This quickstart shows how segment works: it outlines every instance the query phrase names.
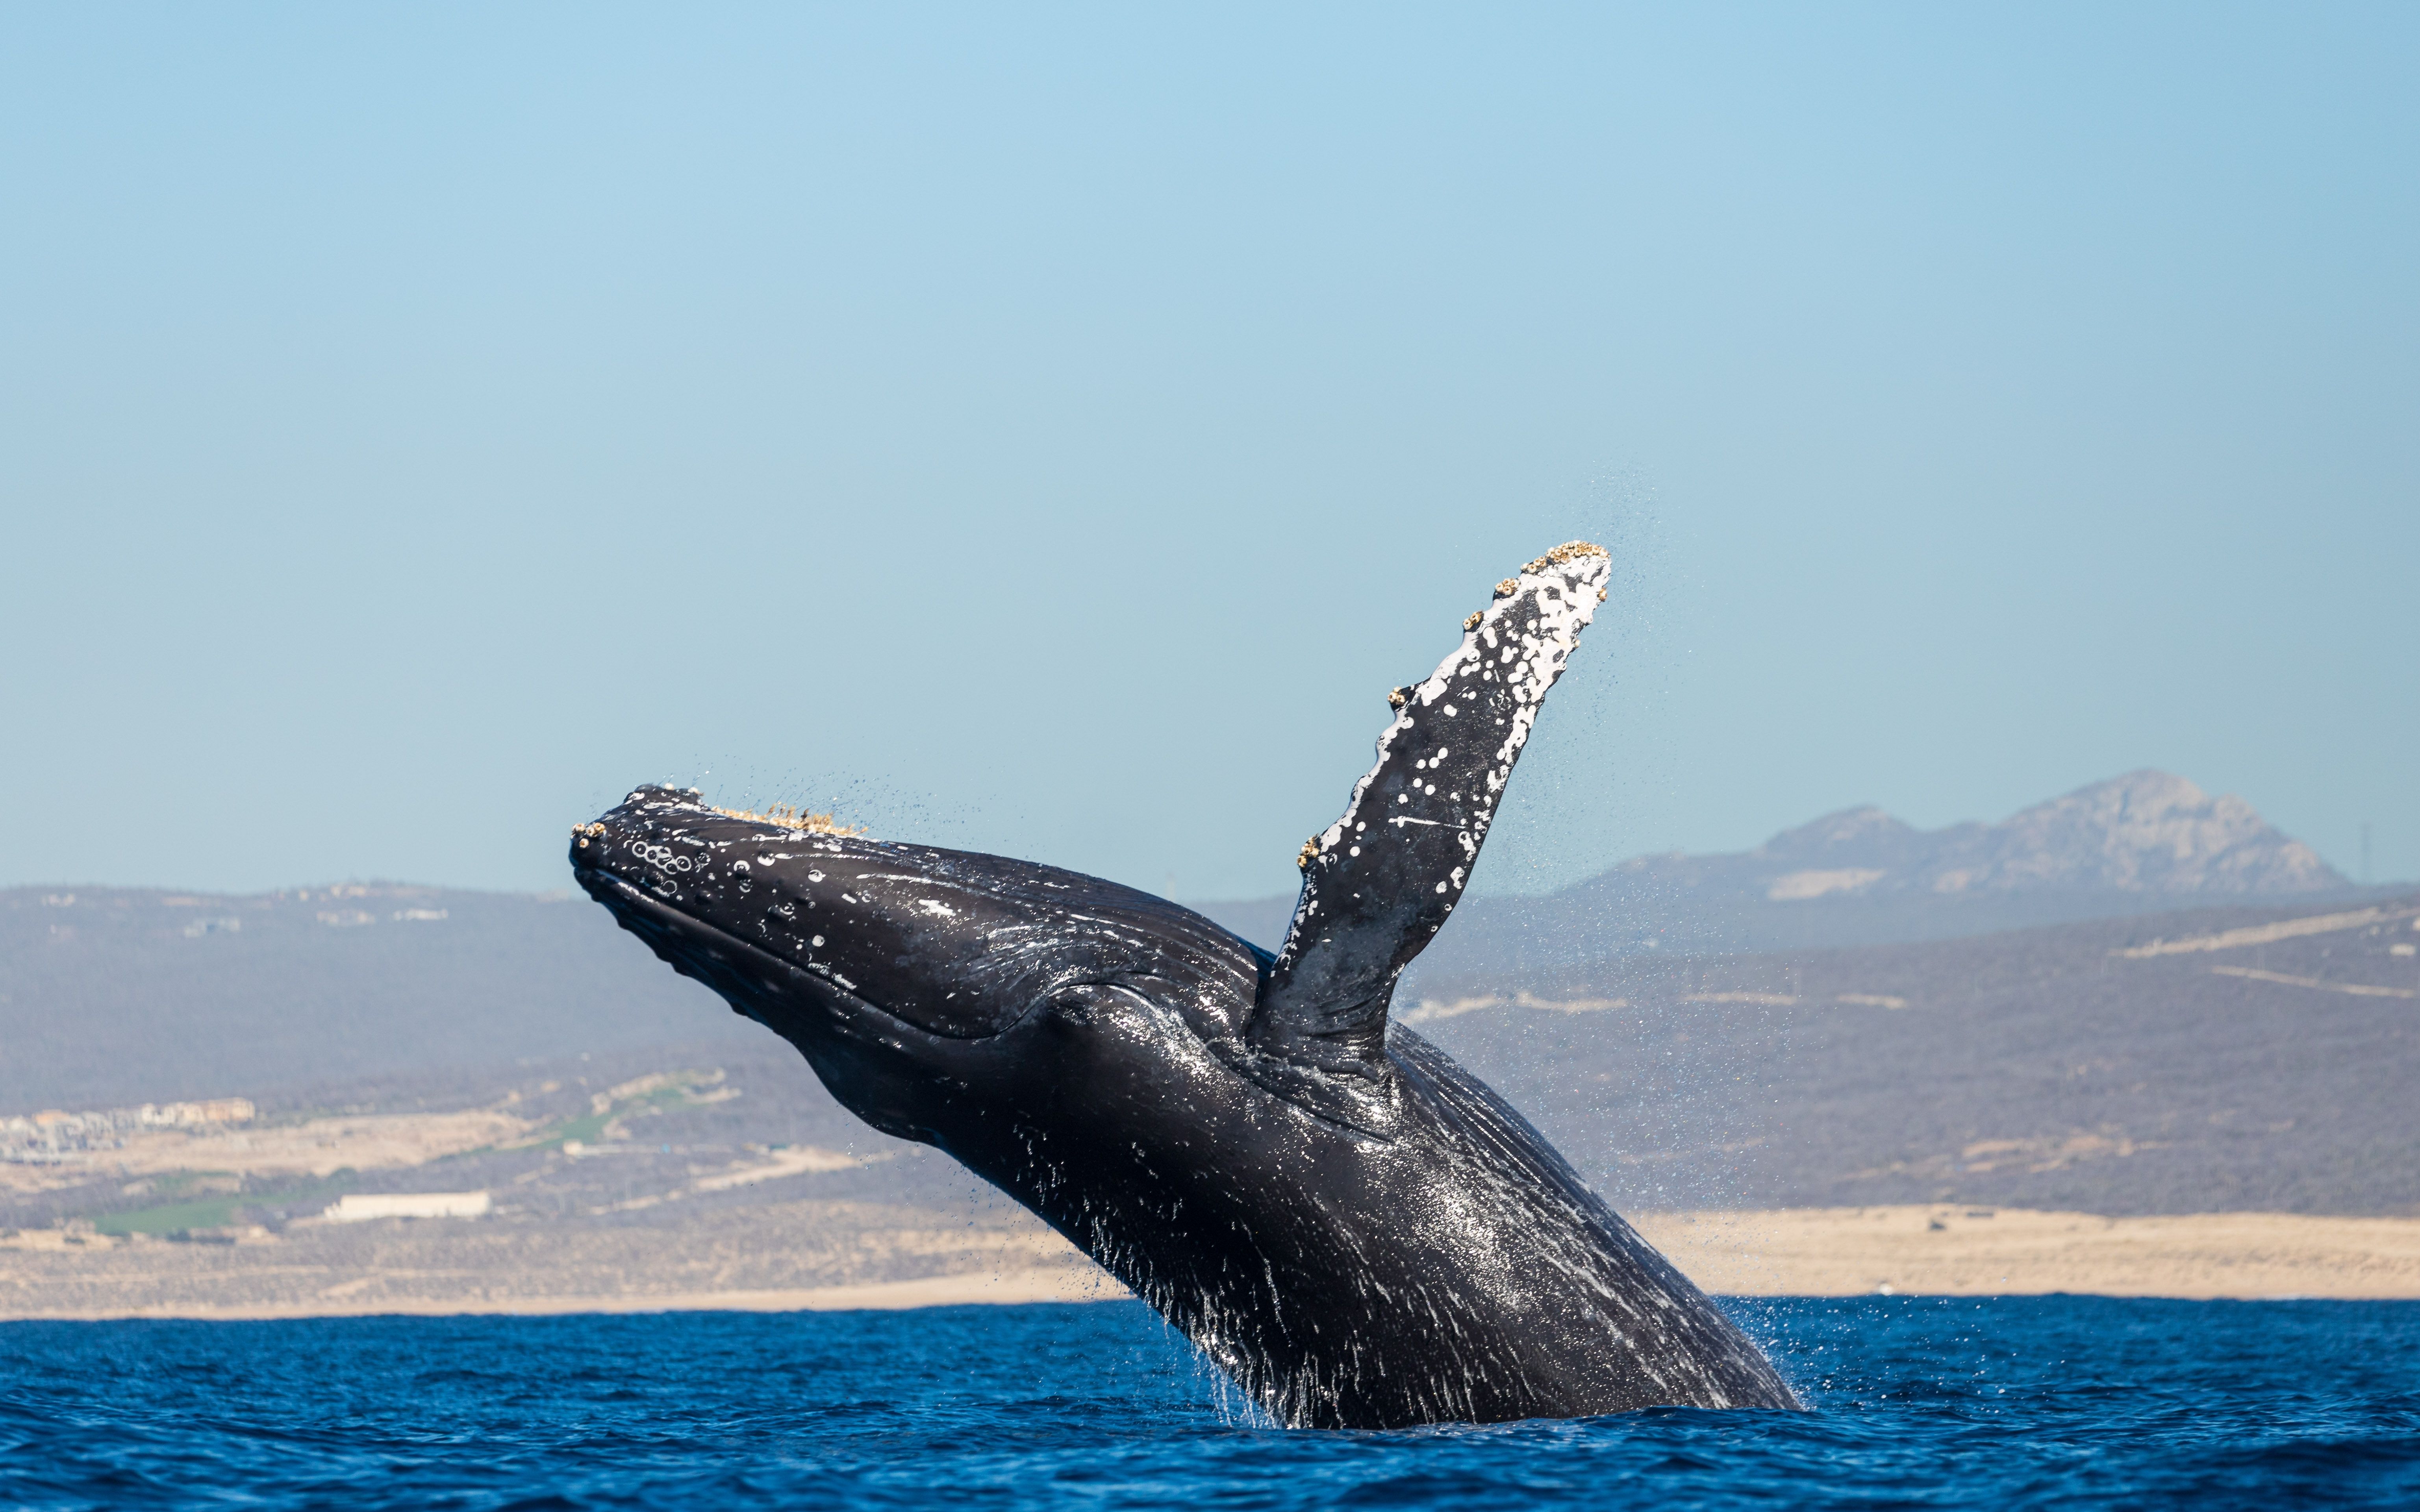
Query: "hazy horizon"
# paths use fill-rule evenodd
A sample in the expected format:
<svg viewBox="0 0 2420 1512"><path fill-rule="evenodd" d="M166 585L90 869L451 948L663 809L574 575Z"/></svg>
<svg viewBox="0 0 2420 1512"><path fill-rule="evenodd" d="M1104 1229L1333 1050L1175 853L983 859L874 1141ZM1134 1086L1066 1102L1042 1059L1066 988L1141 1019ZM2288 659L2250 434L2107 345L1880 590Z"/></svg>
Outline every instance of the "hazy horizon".
<svg viewBox="0 0 2420 1512"><path fill-rule="evenodd" d="M439 878L383 876L356 872L332 876L294 879L266 887L240 889L200 888L174 881L99 882L69 877L0 882L0 887L22 888L55 887L194 892L208 895L265 896L361 886L439 891L490 892L575 899L582 895L567 876L557 886L518 888L492 888ZM1637 862L1686 856L1701 859L1756 852L1763 842L1733 852L1646 852L1606 857L1573 877L1520 891L1494 888L1478 889L1475 895L1509 900L1544 896ZM2217 906L2239 895L2246 903L2279 901L2293 894L2189 890L2170 893L2154 890L2146 892L2180 909ZM1937 826L1909 826L1924 836L1941 835L1970 825L1997 825L2069 795L2052 795L2009 815L1952 821ZM1830 819L1872 811L1880 806L1853 805L1800 821L1764 839L1776 840ZM2337 869L2345 887L2362 890L2390 890L2410 886L2420 879L2381 878L2370 883ZM1282 892L1222 898L1207 894L1190 894L1180 902L1258 902L1295 895L1291 887ZM2086 792L2139 774L2127 773L2074 791ZM2211 799L2242 795L2205 794Z"/></svg>

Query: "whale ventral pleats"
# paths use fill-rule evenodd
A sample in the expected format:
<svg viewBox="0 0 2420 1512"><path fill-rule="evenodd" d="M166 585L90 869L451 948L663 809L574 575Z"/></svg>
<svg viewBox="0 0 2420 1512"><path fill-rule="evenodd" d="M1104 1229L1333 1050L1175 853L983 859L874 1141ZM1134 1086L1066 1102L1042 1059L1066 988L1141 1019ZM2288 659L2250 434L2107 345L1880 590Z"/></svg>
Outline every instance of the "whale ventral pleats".
<svg viewBox="0 0 2420 1512"><path fill-rule="evenodd" d="M1426 680L1389 694L1396 717L1379 735L1375 765L1357 783L1343 816L1306 844L1298 859L1304 877L1297 907L1257 1008L1252 1037L1264 1049L1337 1070L1375 1059L1395 980L1442 925L1459 900L1539 709L1606 592L1611 559L1599 546L1575 541L1557 548L1496 585L1494 602L1466 620L1461 642Z"/></svg>

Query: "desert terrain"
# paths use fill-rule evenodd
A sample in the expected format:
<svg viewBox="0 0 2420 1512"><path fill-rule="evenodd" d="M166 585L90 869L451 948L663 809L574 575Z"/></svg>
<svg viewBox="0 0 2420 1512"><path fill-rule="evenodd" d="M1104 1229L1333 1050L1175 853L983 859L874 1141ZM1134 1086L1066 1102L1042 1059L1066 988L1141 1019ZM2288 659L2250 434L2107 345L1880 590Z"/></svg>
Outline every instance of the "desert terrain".
<svg viewBox="0 0 2420 1512"><path fill-rule="evenodd" d="M2142 890L2054 895L1927 884L1885 896L1891 876L1984 876L2016 829L1918 835L1850 813L1742 856L1658 866L1730 888L1702 907L1760 920L1738 953L1667 950L1589 914L1628 872L1528 905L1491 903L1404 982L1396 1021L1445 1048L1524 1112L1598 1192L1710 1292L1744 1295L2092 1293L2172 1297L2420 1298L2420 1132L2407 1107L2420 1074L2420 895L2308 878L2292 844L2262 829L2244 841L2288 894L2175 897L2162 913ZM790 1048L659 965L597 911L555 899L355 885L233 899L119 889L0 891L0 1318L65 1318L885 1306L1124 1295L1089 1260L940 1154L874 1133L836 1104ZM2100 866L2117 841L2068 847ZM1807 933L1870 943L1808 948Z"/></svg>
<svg viewBox="0 0 2420 1512"><path fill-rule="evenodd" d="M954 1224L933 1210L801 1198L696 1215L676 1225L609 1229L529 1222L425 1218L247 1230L202 1241L43 1230L0 1241L0 1319L283 1318L343 1315L841 1309L1124 1298L1128 1293L1063 1240L1023 1213L1006 1210ZM1636 1214L1636 1227L1707 1291L1727 1295L2006 1295L2064 1292L2200 1299L2420 1299L2420 1221L2243 1213L2122 1219L2076 1213L1907 1207Z"/></svg>
<svg viewBox="0 0 2420 1512"><path fill-rule="evenodd" d="M0 1319L219 1318L720 1309L781 1310L1109 1299L1127 1293L1063 1240L935 1154L909 1146L850 1150L845 1124L824 1130L830 1142L767 1144L730 1136L770 1119L718 1068L652 1072L587 1093L549 1077L484 1109L276 1118L129 1137L121 1148L4 1168L12 1203L113 1200L117 1211L0 1230ZM2188 1298L2420 1298L2420 1219L2248 1211L2130 1216L1950 1204L1631 1212L1634 1225L1709 1292L1738 1295L2099 1293ZM470 1215L347 1219L344 1209L365 1198L384 1204L478 1198ZM777 1061L749 1071L797 1094L792 1070Z"/></svg>

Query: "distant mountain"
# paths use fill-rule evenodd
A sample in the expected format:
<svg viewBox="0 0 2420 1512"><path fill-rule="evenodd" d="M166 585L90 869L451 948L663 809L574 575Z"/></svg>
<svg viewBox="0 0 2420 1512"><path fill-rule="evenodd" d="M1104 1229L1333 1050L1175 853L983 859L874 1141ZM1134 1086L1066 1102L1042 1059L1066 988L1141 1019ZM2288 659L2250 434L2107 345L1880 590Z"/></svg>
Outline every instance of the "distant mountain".
<svg viewBox="0 0 2420 1512"><path fill-rule="evenodd" d="M664 970L602 910L581 901L373 884L235 897L132 888L0 888L0 1114L272 1092L371 1078L427 1077L681 1042L725 1059L763 1035L705 989ZM1624 957L1811 949L1969 936L2071 920L2200 907L2359 896L2305 846L2276 831L2239 798L2210 799L2182 779L2140 772L2071 794L1996 824L1918 831L1873 809L1846 811L1785 833L1745 855L1643 857L1547 898L1474 898L1417 964L1399 999L1464 995L1475 981L1512 988L1548 974ZM1264 946L1280 943L1292 898L1205 906L1213 917Z"/></svg>
<svg viewBox="0 0 2420 1512"><path fill-rule="evenodd" d="M1930 831L1918 830L1875 807L1844 810L1779 834L1752 851L1732 855L1638 857L1582 887L1644 882L1658 887L1779 903L1904 892L1942 895L2059 891L2156 895L2159 905L2340 890L2352 886L2305 844L2277 830L2238 795L2209 796L2181 776L2144 769L2086 787L2022 811L1996 825L1969 822Z"/></svg>
<svg viewBox="0 0 2420 1512"><path fill-rule="evenodd" d="M2348 905L2271 899L1956 940L1726 956L1644 952L1544 970L1433 966L1396 1001L1404 1026L1443 1045L1529 1117L1621 1208L1758 1207L1948 1201L2128 1213L2260 1210L2349 1213L2420 1213L2420 1126L2406 1112L2420 1059L2420 891ZM648 1180L677 1187L752 1146L815 1146L882 1163L814 1178L821 1196L948 1210L978 1184L941 1156L919 1159L839 1109L792 1048L660 965L593 905L417 888L350 888L241 899L110 889L0 893L0 1115L118 1107L184 1097L246 1097L266 1120L323 1111L489 1108L517 1090L516 1113L543 1124L592 1111L591 1094L653 1072L719 1068L739 1098L697 1103L599 1160L527 1185L530 1157L499 1150L420 1167L396 1191L495 1188L522 1209L611 1216ZM73 1187L0 1182L0 1227L160 1202L107 1167ZM1849 906L1829 897L1764 908Z"/></svg>
<svg viewBox="0 0 2420 1512"><path fill-rule="evenodd" d="M2075 920L2234 903L2349 895L2358 890L2307 845L2275 829L2240 796L2211 797L2183 777L2145 769L2079 789L1993 824L1970 822L1927 832L1871 807L1842 810L1784 832L1747 853L1640 856L1549 896L1472 898L1414 969L1418 972L1527 971L1650 950L1713 952L1803 949L1960 937ZM1267 899L1196 905L1247 937L1274 948L1285 929L1293 899Z"/></svg>

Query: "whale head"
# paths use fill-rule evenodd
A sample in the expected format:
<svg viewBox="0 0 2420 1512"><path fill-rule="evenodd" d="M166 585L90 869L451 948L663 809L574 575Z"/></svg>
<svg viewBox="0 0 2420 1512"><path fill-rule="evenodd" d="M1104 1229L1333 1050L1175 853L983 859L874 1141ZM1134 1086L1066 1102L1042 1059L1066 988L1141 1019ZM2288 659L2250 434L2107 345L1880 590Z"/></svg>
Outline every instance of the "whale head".
<svg viewBox="0 0 2420 1512"><path fill-rule="evenodd" d="M1002 857L874 840L818 823L711 808L694 790L644 786L571 837L570 856L578 882L660 958L798 1046L839 1101L884 1133L949 1145L943 1125L1011 1092L984 1072L984 1048L1049 1017L1063 1024L1107 1001L1170 1036L1231 1045L1241 1043L1269 957L1202 916L1164 900L1082 873Z"/></svg>

